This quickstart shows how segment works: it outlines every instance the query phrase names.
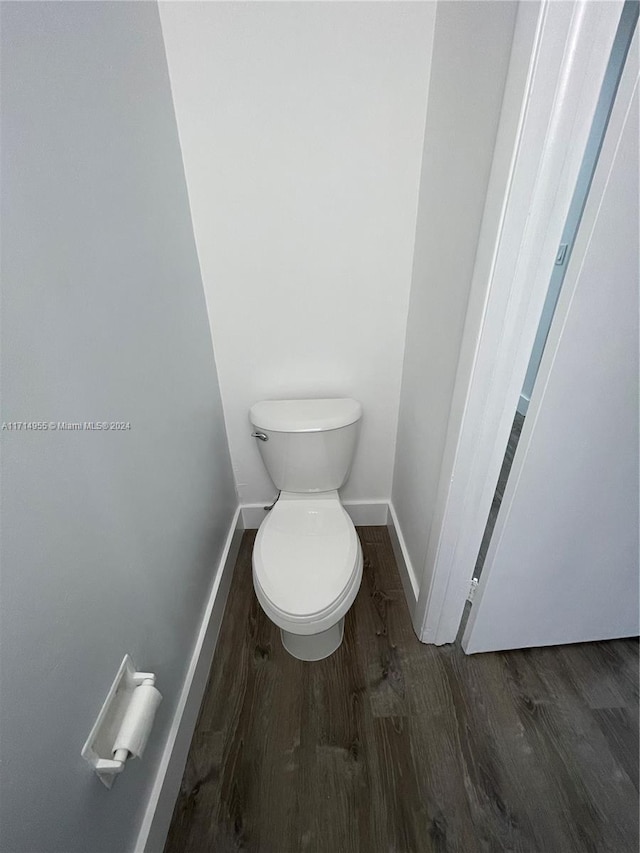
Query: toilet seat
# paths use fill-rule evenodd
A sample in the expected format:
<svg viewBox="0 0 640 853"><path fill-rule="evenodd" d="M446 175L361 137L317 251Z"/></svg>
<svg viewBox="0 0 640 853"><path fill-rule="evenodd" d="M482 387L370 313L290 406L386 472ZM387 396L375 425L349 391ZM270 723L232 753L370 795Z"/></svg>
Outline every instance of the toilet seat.
<svg viewBox="0 0 640 853"><path fill-rule="evenodd" d="M362 576L362 551L353 523L340 503L337 493L282 496L260 526L253 551L253 577L256 594L267 615L281 628L292 633L311 634L323 630L333 624L345 614L357 594Z"/></svg>

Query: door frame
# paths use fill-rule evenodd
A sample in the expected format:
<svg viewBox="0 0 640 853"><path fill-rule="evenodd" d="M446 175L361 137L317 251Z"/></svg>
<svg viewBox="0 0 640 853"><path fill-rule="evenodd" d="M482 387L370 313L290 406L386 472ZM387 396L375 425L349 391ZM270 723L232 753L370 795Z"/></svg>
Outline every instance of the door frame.
<svg viewBox="0 0 640 853"><path fill-rule="evenodd" d="M561 235L569 209L624 1L601 3L579 0L559 3L552 0L520 3L494 156L479 239L439 481L437 500L412 624L421 642L439 644L454 642L460 626L476 560L545 299Z"/></svg>

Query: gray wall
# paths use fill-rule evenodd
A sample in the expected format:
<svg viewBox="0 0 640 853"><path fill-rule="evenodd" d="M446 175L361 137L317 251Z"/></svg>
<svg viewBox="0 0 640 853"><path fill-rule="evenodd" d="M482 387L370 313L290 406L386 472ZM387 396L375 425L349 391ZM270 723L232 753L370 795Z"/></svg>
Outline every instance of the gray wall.
<svg viewBox="0 0 640 853"><path fill-rule="evenodd" d="M132 429L122 432L3 431L2 554L2 850L124 853L133 845L236 502L208 323L192 229L157 7L149 3L55 3L3 3L2 8L2 236L3 330L2 421L129 421ZM156 671L163 700L145 759L132 763L110 792L101 785L79 753L125 651L142 668Z"/></svg>
<svg viewBox="0 0 640 853"><path fill-rule="evenodd" d="M516 2L441 2L437 8L423 156L410 303L405 352L392 499L418 581L424 567L429 530L433 514L467 304L517 12Z"/></svg>

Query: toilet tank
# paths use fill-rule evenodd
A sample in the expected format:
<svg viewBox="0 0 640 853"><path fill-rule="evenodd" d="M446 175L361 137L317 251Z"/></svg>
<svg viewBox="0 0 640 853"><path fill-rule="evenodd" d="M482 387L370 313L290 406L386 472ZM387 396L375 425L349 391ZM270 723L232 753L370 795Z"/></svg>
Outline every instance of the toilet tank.
<svg viewBox="0 0 640 853"><path fill-rule="evenodd" d="M362 408L358 401L347 398L333 399L281 400L258 402L251 407L249 417L255 433L260 434L256 439L265 466L276 487L282 491L308 493L337 490L345 483L349 475L354 454Z"/></svg>

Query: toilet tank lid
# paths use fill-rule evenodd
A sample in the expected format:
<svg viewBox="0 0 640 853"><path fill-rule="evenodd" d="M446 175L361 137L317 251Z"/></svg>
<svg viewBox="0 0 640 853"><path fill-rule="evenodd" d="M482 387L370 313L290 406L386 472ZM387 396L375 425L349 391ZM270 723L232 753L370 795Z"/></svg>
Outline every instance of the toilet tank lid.
<svg viewBox="0 0 640 853"><path fill-rule="evenodd" d="M276 432L313 432L336 429L347 426L358 421L362 415L362 406L358 401L348 398L333 399L274 400L257 402L250 408L250 421L255 427Z"/></svg>

